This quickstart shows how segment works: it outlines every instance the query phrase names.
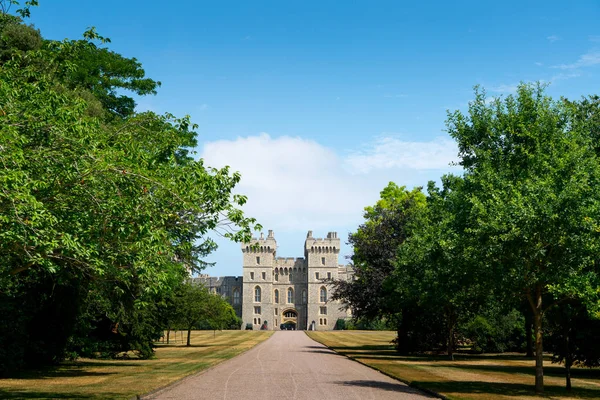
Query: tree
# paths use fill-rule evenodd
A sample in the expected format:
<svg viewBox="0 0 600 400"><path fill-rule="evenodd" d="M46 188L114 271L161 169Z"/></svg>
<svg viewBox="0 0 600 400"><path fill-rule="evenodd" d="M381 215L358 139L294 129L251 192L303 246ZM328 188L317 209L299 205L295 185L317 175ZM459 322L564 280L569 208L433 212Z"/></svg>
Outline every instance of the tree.
<svg viewBox="0 0 600 400"><path fill-rule="evenodd" d="M202 286L194 285L190 283L183 284L176 296L176 306L177 314L179 318L179 322L182 327L188 331L187 340L187 346L191 346L191 331L198 322L208 314L211 303L211 296L207 289Z"/></svg>
<svg viewBox="0 0 600 400"><path fill-rule="evenodd" d="M416 188L410 191L391 182L382 190L381 197L374 206L366 206L364 214L365 221L356 232L349 235L349 244L353 246L354 253L352 257L355 273L353 281L334 281L332 298L342 300L352 308L354 317L372 319L384 316L397 319L402 311L396 301L393 288L384 284L393 272L398 248L418 225L425 206L425 197L420 188Z"/></svg>
<svg viewBox="0 0 600 400"><path fill-rule="evenodd" d="M465 223L468 213L465 204L464 181L460 177L448 175L442 178L442 189L437 188L433 182L429 182L426 207L419 225L408 239L398 247L397 265L393 275L393 281L398 301L404 304L403 321L405 315L414 315L414 325L405 324L413 340L413 349L425 350L424 345L430 348L438 345L436 341L444 343L449 358L453 359L458 327L478 312L489 289L469 258L469 243L465 234L466 227Z"/></svg>
<svg viewBox="0 0 600 400"><path fill-rule="evenodd" d="M566 389L571 391L571 366L578 365L589 367L600 367L600 344L597 339L600 334L600 319L591 315L583 304L577 300L572 300L563 305L550 308L546 314L548 325L548 348L553 354L552 363L564 363L565 369Z"/></svg>
<svg viewBox="0 0 600 400"><path fill-rule="evenodd" d="M0 64L0 223L0 300L3 310L0 320L12 329L0 332L0 372L22 367L59 361L66 356L70 342L75 353L81 349L80 339L94 336L89 333L101 329L96 338L110 336L115 329L130 348L148 348L134 343L142 340L149 346L156 332L155 313L145 312L182 281L187 273L199 271L207 264L201 259L217 247L211 236L215 232L236 241L248 240L256 224L254 219L246 217L239 208L247 199L231 192L241 177L227 168L213 169L192 158L188 152L195 143L195 127L189 119L151 113L113 115L91 110L99 104L107 106L102 94L124 88L118 80L101 80L99 86L80 83L64 71L78 71L78 65L90 66L87 53L81 49L94 50L90 38L85 40L56 42L41 47L12 52L10 59ZM105 66L121 56L103 53L93 61L102 64L101 71L109 71L112 66Z"/></svg>
<svg viewBox="0 0 600 400"><path fill-rule="evenodd" d="M546 295L558 302L571 298L578 298L596 305L597 272L594 261L597 257L599 241L598 227L600 194L598 162L589 133L577 123L575 110L564 102L557 102L544 95L544 86L520 84L516 95L488 103L484 91L476 89L475 100L470 103L467 117L458 111L449 114L447 124L450 135L457 140L463 167L469 207L469 233L477 246L471 247L472 259L479 259L478 268L490 276L509 293L523 295L531 306L535 335L536 363L536 392L543 392L543 363L542 318L548 306L543 300Z"/></svg>
<svg viewBox="0 0 600 400"><path fill-rule="evenodd" d="M145 72L140 62L134 58L127 58L106 48L100 47L94 42L102 44L110 43L110 39L104 37L97 33L96 29L92 28L85 32L83 40L47 41L45 46L52 51L59 66L55 71L59 79L70 89L84 90L92 94L101 104L110 117L126 117L134 114L135 104L134 99L121 93L125 90L142 96L151 94L155 95L161 83L145 77Z"/></svg>
<svg viewBox="0 0 600 400"><path fill-rule="evenodd" d="M210 325L213 330L213 334L216 334L216 330L221 330L235 326L237 330L241 325L241 323L236 315L235 311L231 305L222 297L218 295L211 295L209 298L204 319Z"/></svg>

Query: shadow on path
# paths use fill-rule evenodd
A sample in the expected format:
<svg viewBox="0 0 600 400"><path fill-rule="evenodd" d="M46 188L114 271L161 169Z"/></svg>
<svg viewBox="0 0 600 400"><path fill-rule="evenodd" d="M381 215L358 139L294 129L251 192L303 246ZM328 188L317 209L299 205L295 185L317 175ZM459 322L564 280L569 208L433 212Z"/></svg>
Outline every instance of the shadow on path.
<svg viewBox="0 0 600 400"><path fill-rule="evenodd" d="M423 392L411 387L398 383L393 383L380 381L368 380L353 380L351 381L339 381L334 383L341 385L348 386L366 387L389 391L401 393L405 393L418 394L426 396Z"/></svg>

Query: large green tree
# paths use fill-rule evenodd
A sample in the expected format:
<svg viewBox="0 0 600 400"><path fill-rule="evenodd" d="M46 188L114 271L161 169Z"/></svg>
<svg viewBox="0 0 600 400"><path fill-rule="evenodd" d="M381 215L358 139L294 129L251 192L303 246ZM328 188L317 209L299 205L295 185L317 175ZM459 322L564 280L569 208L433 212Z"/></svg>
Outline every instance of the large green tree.
<svg viewBox="0 0 600 400"><path fill-rule="evenodd" d="M11 328L0 332L0 371L61 360L70 342L81 347L73 335L85 336L86 323L92 331L100 324L128 338L151 338L156 325L145 311L185 278L186 273L200 271L204 266L203 257L217 247L210 236L216 232L236 241L247 240L256 221L244 216L240 208L247 198L231 193L241 176L226 169L213 169L188 154L197 136L188 117L180 118L167 114L116 112L106 100L120 88L138 90L123 81L103 78L114 60L124 60L121 56L101 50L93 57L95 36L91 33L85 40L56 42L37 48L25 48L10 53L10 58L0 64L0 254L0 321ZM82 68L92 69L88 56L101 65L98 85L75 79L65 71L77 72Z"/></svg>
<svg viewBox="0 0 600 400"><path fill-rule="evenodd" d="M449 175L442 177L442 188L437 188L433 181L428 184L427 206L419 225L408 239L399 246L396 268L393 275L393 283L398 301L405 304L404 320L410 315L414 316L415 324L407 326L414 341L431 338L414 348L424 350L423 345L433 347L443 340L449 357L453 360L453 353L456 346L457 327L481 308L486 292L485 281L468 258L468 251L470 244L465 235L466 224L464 180L456 176Z"/></svg>
<svg viewBox="0 0 600 400"><path fill-rule="evenodd" d="M410 191L391 182L381 192L381 197L374 206L365 207L364 215L365 221L356 232L349 235L349 244L353 246L352 262L355 270L354 281L335 281L333 298L342 300L352 308L353 313L356 318L374 319L382 317L400 320L402 311L401 305L397 300L393 285L386 284L394 270L398 248L411 234L412 230L418 226L422 217L425 206L425 196L418 187Z"/></svg>
<svg viewBox="0 0 600 400"><path fill-rule="evenodd" d="M544 94L544 86L522 84L518 88L516 95L488 102L484 91L478 89L466 115L458 111L449 114L447 125L450 135L457 140L465 179L466 190L469 194L465 205L470 208L468 233L477 246L471 246L471 259L476 259L482 272L494 277L496 284L508 293L522 295L529 303L533 316L535 335L536 363L536 391L543 392L543 334L542 321L545 310L553 303L578 298L589 304L597 304L597 273L596 262L600 241L598 225L600 218L600 170L593 143L585 124L577 123L577 114L572 106L562 101L554 101ZM543 299L552 299L552 303L546 304Z"/></svg>

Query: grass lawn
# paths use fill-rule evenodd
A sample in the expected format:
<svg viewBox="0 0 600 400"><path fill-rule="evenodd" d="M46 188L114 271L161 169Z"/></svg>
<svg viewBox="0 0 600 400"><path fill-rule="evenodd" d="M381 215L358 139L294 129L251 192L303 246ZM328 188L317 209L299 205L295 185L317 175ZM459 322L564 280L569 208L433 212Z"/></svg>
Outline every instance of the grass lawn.
<svg viewBox="0 0 600 400"><path fill-rule="evenodd" d="M214 338L212 331L192 331L191 347L187 347L178 332L176 344L167 345L159 344L156 350L156 358L151 360L97 360L83 359L73 362L65 362L58 366L39 371L30 371L10 379L0 379L0 398L53 399L128 399L167 385L186 376L205 369L247 350L271 336L272 332L266 331L217 331Z"/></svg>
<svg viewBox="0 0 600 400"><path fill-rule="evenodd" d="M565 389L564 367L554 364L549 361L545 362L545 396L535 396L534 387L534 361L519 354L477 355L457 355L452 363L443 357L427 356L397 356L390 341L395 338L395 332L366 331L350 331L316 332L306 332L313 339L344 355L368 365L414 386L428 389L441 394L451 399L573 399L600 399L600 369L572 368L572 392L568 393Z"/></svg>

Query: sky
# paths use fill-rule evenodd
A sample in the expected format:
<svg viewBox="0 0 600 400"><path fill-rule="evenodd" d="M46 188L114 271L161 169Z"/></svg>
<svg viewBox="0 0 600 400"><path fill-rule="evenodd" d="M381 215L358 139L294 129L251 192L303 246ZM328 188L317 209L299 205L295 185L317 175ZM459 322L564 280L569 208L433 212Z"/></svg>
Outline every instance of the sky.
<svg viewBox="0 0 600 400"><path fill-rule="evenodd" d="M423 186L447 173L458 173L456 145L444 130L447 110L466 110L476 84L484 87L490 97L511 95L519 82L546 82L548 95L575 99L600 92L600 1L412 1L187 1L41 0L30 20L49 39L78 38L90 26L112 41L108 48L142 62L148 77L163 82L157 96L138 98L138 109L189 116L199 125L196 156L212 167L229 166L243 176L236 192L249 196L244 211L276 235L279 257L301 257L307 230L314 230L314 237L322 237L334 230L342 240L340 264L352 251L344 242L362 221L363 207L374 204L389 181L408 187ZM217 238L220 248L207 259L217 264L204 272L214 276L242 275L240 246Z"/></svg>

